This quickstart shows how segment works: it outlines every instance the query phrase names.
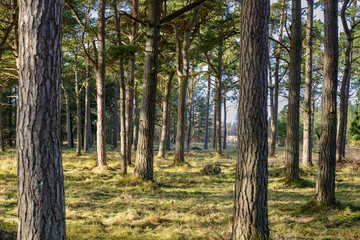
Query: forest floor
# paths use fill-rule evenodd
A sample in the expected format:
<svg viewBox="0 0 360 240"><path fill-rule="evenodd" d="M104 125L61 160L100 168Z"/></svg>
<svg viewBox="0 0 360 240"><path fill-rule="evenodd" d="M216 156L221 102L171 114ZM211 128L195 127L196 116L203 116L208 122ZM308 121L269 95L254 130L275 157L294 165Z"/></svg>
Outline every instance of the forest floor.
<svg viewBox="0 0 360 240"><path fill-rule="evenodd" d="M231 233L235 168L236 162L236 150L233 148L225 151L224 157L217 157L210 151L191 151L186 153L186 160L190 165L173 167L170 166L174 157L173 152L169 152L167 160L155 158L155 183L144 182L128 177L121 177L118 168L119 154L115 151L108 151L108 170L99 171L94 167L96 162L95 152L77 157L73 150L63 150L63 159L65 182L67 233L68 240L96 239L229 239ZM312 202L315 192L316 167L301 170L302 180L288 183L284 181L283 148L276 158L269 159L269 225L272 239L360 239L360 149L350 148L348 162L338 166L336 180L336 196L340 203L336 208L319 207ZM0 229L8 231L17 231L17 200L16 195L17 187L15 150L8 150L6 154L0 156ZM223 172L216 176L203 176L198 173L207 164L219 164ZM129 166L129 176L133 171L133 166Z"/></svg>

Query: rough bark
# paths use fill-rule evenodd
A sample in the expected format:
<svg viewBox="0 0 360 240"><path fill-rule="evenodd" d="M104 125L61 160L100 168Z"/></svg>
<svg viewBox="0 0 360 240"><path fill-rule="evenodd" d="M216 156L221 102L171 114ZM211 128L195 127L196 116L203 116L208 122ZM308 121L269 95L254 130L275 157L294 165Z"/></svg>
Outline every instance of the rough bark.
<svg viewBox="0 0 360 240"><path fill-rule="evenodd" d="M345 54L345 68L341 85L340 95L339 114L339 118L337 134L336 159L337 162L341 162L345 155L346 134L347 126L347 117L349 97L349 93L351 82L352 57L352 52L354 35L352 27L355 22L355 16L351 16L351 26L349 29L346 17L346 11L349 6L349 0L345 0L341 12L341 18L342 22L347 38L347 46ZM356 0L353 3L354 6L358 5Z"/></svg>
<svg viewBox="0 0 360 240"><path fill-rule="evenodd" d="M324 0L324 14L325 18L324 25L324 76L322 96L322 109L321 134L319 146L320 150L317 180L316 184L317 196L317 201L322 204L334 204L336 200L335 197L335 177L336 155L336 135L337 109L336 105L337 93L338 63L338 2L331 0Z"/></svg>
<svg viewBox="0 0 360 240"><path fill-rule="evenodd" d="M125 117L126 112L125 105L126 105L125 100L126 102L126 88L124 72L124 68L123 57L120 57L119 67L120 83L120 140L121 144L120 149L120 169L122 174L125 175L127 174L127 163L131 164L131 160L127 159L126 151L127 147L126 128L126 115ZM115 22L116 30L117 34L118 46L122 45L121 35L120 20L117 8L117 1L115 0L113 1L113 5L115 16Z"/></svg>
<svg viewBox="0 0 360 240"><path fill-rule="evenodd" d="M62 32L62 12L63 2L59 0L44 1L36 0L20 0L19 32L19 93L17 127L17 152L18 174L18 232L17 239L66 239L64 183L61 150L61 82L61 70L62 54L61 50Z"/></svg>
<svg viewBox="0 0 360 240"><path fill-rule="evenodd" d="M75 91L76 97L77 115L77 123L76 121L77 127L77 144L76 153L79 157L81 154L81 111L80 92L79 84L78 69L78 57L76 51L75 54Z"/></svg>
<svg viewBox="0 0 360 240"><path fill-rule="evenodd" d="M89 60L87 60L86 69L85 88L85 115L84 134L84 152L88 152L91 144L91 118L90 99L90 71Z"/></svg>
<svg viewBox="0 0 360 240"><path fill-rule="evenodd" d="M134 171L134 176L148 180L153 180L153 147L156 99L158 62L159 47L160 31L160 17L162 0L148 0L148 14L149 24L147 25L145 57L144 78L142 100L140 115L139 135L136 165Z"/></svg>
<svg viewBox="0 0 360 240"><path fill-rule="evenodd" d="M280 59L282 52L282 46L278 43L277 47L274 78L275 76L274 85L274 97L272 110L271 117L271 133L270 156L273 157L275 156L276 145L277 139L277 124L278 114L279 92L279 87L280 79L279 75L280 63ZM281 43L282 42L283 34L283 25L285 13L285 6L286 0L282 0L282 8L280 17L279 28L279 37L278 41Z"/></svg>
<svg viewBox="0 0 360 240"><path fill-rule="evenodd" d="M161 137L160 139L158 157L165 158L165 147L169 122L169 100L171 88L172 80L175 73L176 72L171 72L169 76L169 78L166 84L165 94L164 95L162 103L163 108L162 123Z"/></svg>
<svg viewBox="0 0 360 240"><path fill-rule="evenodd" d="M105 53L105 16L106 0L99 0L98 23L98 54L96 74L97 98L97 165L100 166L107 165L106 160L106 149L105 126L105 74L106 76L105 62L106 58Z"/></svg>
<svg viewBox="0 0 360 240"><path fill-rule="evenodd" d="M311 106L312 78L312 49L313 27L313 14L314 0L308 0L307 16L306 31L306 49L305 72L305 90L304 94L303 117L304 126L303 135L303 155L302 162L305 167L312 165L312 153L311 136L312 138L311 131L311 124L312 118L311 120L312 113L311 115L312 110Z"/></svg>
<svg viewBox="0 0 360 240"><path fill-rule="evenodd" d="M118 112L119 94L119 81L118 77L115 77L115 87L114 94L115 92L114 101L114 105L113 130L113 144L114 148L118 148L118 133L119 119Z"/></svg>
<svg viewBox="0 0 360 240"><path fill-rule="evenodd" d="M240 36L240 64L239 85L241 89L239 93L238 128L238 155L235 180L234 219L231 239L269 239L267 196L268 175L267 177L267 159L268 153L267 132L267 78L268 52L268 26L269 20L270 2L265 0L254 1L250 0L244 0L242 8L242 26Z"/></svg>
<svg viewBox="0 0 360 240"><path fill-rule="evenodd" d="M289 89L288 103L287 124L286 149L286 159L285 164L287 180L299 178L299 120L300 98L301 70L302 45L301 4L301 0L292 0L292 18L291 37L290 46Z"/></svg>
<svg viewBox="0 0 360 240"><path fill-rule="evenodd" d="M209 73L208 78L208 83L207 94L206 111L206 115L205 130L204 145L204 149L208 149L208 144L209 136L208 138L209 130L209 116L210 104L210 100L211 82L211 77Z"/></svg>
<svg viewBox="0 0 360 240"><path fill-rule="evenodd" d="M213 144L213 149L215 149L216 141L216 118L217 120L216 116L215 103L214 106L214 116L213 121L214 119L213 124L213 137L212 141L213 139L212 146Z"/></svg>

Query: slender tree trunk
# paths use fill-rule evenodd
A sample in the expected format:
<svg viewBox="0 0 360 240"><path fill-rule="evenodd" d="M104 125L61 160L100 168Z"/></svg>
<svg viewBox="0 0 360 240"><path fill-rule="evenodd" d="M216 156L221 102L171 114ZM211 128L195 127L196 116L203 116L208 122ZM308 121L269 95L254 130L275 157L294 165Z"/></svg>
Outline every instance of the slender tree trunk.
<svg viewBox="0 0 360 240"><path fill-rule="evenodd" d="M72 135L73 137L72 130L71 118L70 103L69 94L67 90L65 88L64 90L66 98L66 106L67 124L67 138L68 146L69 148L73 148L73 144Z"/></svg>
<svg viewBox="0 0 360 240"><path fill-rule="evenodd" d="M306 51L305 74L305 86L303 114L304 129L303 132L303 165L306 167L312 165L312 147L310 138L312 137L310 133L311 131L311 124L312 118L311 120L312 113L311 105L312 73L312 49L313 27L313 14L314 0L308 0L306 35Z"/></svg>
<svg viewBox="0 0 360 240"><path fill-rule="evenodd" d="M349 30L346 18L346 11L349 6L349 0L345 0L341 12L341 18L347 38L347 48L345 54L345 68L341 86L339 110L339 118L337 134L336 158L337 162L342 162L342 160L345 156L346 133L347 125L347 115L348 109L349 93L351 81L352 56L353 41L354 35L352 31L352 27L355 22L355 18L354 14L351 18L351 26ZM358 5L356 0L353 3L354 6Z"/></svg>
<svg viewBox="0 0 360 240"><path fill-rule="evenodd" d="M119 120L118 111L119 93L119 81L118 77L115 77L115 88L114 93L115 91L114 102L114 121L113 126L114 130L113 135L113 144L114 148L117 148L118 146L118 132Z"/></svg>
<svg viewBox="0 0 360 240"><path fill-rule="evenodd" d="M134 115L135 114L134 122L133 139L132 148L133 150L137 150L138 135L139 131L139 126L138 109L138 99L137 86L137 82L135 85L134 106L135 105Z"/></svg>
<svg viewBox="0 0 360 240"><path fill-rule="evenodd" d="M133 128L132 125L133 121L134 101L134 93L135 71L135 66L136 54L137 53L133 52L130 57L129 64L128 69L129 67L128 83L126 89L126 108L125 106L126 111L125 115L126 121L125 125L126 129L126 143L127 141L126 150L126 156L129 164L131 164L131 148L133 140L133 136L132 132ZM138 23L134 20L132 27L130 39L130 43L135 44L138 27ZM138 0L133 0L133 17L138 18L139 9L139 5Z"/></svg>
<svg viewBox="0 0 360 240"><path fill-rule="evenodd" d="M193 108L192 104L193 90L193 85L191 91L188 87L189 92L188 93L188 103L189 107L188 116L188 126L187 143L187 148L190 149L191 136L192 126L192 112Z"/></svg>
<svg viewBox="0 0 360 240"><path fill-rule="evenodd" d="M5 146L3 137L2 122L2 109L3 105L1 104L3 104L2 97L2 84L1 75L0 77L0 143L1 141L0 146L1 153L2 152L6 151L5 150Z"/></svg>
<svg viewBox="0 0 360 240"><path fill-rule="evenodd" d="M154 128L156 101L157 78L159 46L160 34L160 17L162 0L148 0L148 7L149 23L147 26L147 34L145 54L144 80L143 87L142 101L140 113L140 118L139 135L137 156L136 161L136 165L134 171L134 176L148 180L153 180L153 150Z"/></svg>
<svg viewBox="0 0 360 240"><path fill-rule="evenodd" d="M269 21L270 1L262 0L256 1L248 0L244 0L242 7L242 25L240 37L240 64L239 85L242 91L239 91L238 130L238 155L235 180L234 219L231 239L269 239L267 196L268 177L267 172L268 141L267 104L267 76L268 54L268 29Z"/></svg>
<svg viewBox="0 0 360 240"><path fill-rule="evenodd" d="M127 159L126 151L127 147L126 128L126 111L125 107L126 103L126 90L124 72L124 68L123 57L120 57L119 73L120 77L120 139L121 143L120 150L120 166L122 174L125 175L127 174L127 163L131 164L131 160ZM113 5L115 16L115 22L117 34L118 46L122 46L121 36L120 19L118 14L117 5L117 1L113 0Z"/></svg>
<svg viewBox="0 0 360 240"><path fill-rule="evenodd" d="M279 87L280 79L279 75L280 63L280 59L282 51L282 47L279 43L277 47L276 57L274 78L274 101L272 110L271 125L271 133L270 156L273 157L275 156L276 145L277 139L277 121L279 97ZM286 0L282 0L282 8L280 18L279 37L278 41L282 43L283 31L283 27Z"/></svg>
<svg viewBox="0 0 360 240"><path fill-rule="evenodd" d="M336 104L337 96L338 61L338 2L331 0L324 0L324 14L325 18L324 25L324 76L322 98L322 107L321 134L319 146L320 148L318 174L316 185L317 195L317 202L324 204L333 204L336 202L335 195L335 178L336 156L336 132L337 110Z"/></svg>
<svg viewBox="0 0 360 240"><path fill-rule="evenodd" d="M90 71L89 60L87 60L86 69L85 89L85 117L84 136L84 152L88 152L91 142L91 122L90 96Z"/></svg>
<svg viewBox="0 0 360 240"><path fill-rule="evenodd" d="M169 77L168 81L166 85L165 94L163 100L163 107L162 126L161 135L159 147L158 157L165 158L165 146L169 121L168 122L169 116L169 100L171 88L172 80L175 73L176 72L171 72L169 76Z"/></svg>
<svg viewBox="0 0 360 240"><path fill-rule="evenodd" d="M222 154L221 137L221 111L222 95L221 97L222 89L222 61L223 49L222 42L221 44L218 51L218 70L217 74L215 78L215 97L214 101L215 103L215 111L216 119L215 123L216 127L215 142L215 152L220 155Z"/></svg>
<svg viewBox="0 0 360 240"><path fill-rule="evenodd" d="M215 103L214 106L214 116L213 131L213 140L212 145L213 143L213 149L215 149L216 141L216 121L217 119L216 114Z"/></svg>
<svg viewBox="0 0 360 240"><path fill-rule="evenodd" d="M204 145L204 149L208 149L208 144L209 136L208 138L209 122L209 116L210 104L210 100L211 82L211 77L209 73L208 78L208 86L206 108L206 115L205 130Z"/></svg>
<svg viewBox="0 0 360 240"><path fill-rule="evenodd" d="M81 154L81 111L80 92L79 84L78 71L78 61L77 56L78 58L76 51L78 50L75 50L75 89L76 97L77 115L77 145L76 152L77 156L80 156Z"/></svg>
<svg viewBox="0 0 360 240"><path fill-rule="evenodd" d="M98 56L96 74L97 96L97 165L100 166L107 165L106 160L106 149L105 126L105 74L106 76L105 62L106 58L105 53L105 16L106 0L99 0L98 25Z"/></svg>
<svg viewBox="0 0 360 240"><path fill-rule="evenodd" d="M289 180L299 178L299 121L300 95L301 73L302 42L301 7L301 0L292 0L292 21L290 49L290 64L289 85L289 89L287 123L286 152L286 159L285 163L286 173L286 178Z"/></svg>
<svg viewBox="0 0 360 240"><path fill-rule="evenodd" d="M168 116L167 120L168 120L167 124L166 139L166 150L169 151L171 150L170 132L170 127L171 119L170 121L171 115L172 98L171 93L170 92L169 101L168 112Z"/></svg>
<svg viewBox="0 0 360 240"><path fill-rule="evenodd" d="M226 89L224 89L224 132L223 145L223 149L226 149L227 145L226 147L227 141L226 143L227 131L227 122L226 124L227 119L226 98Z"/></svg>
<svg viewBox="0 0 360 240"><path fill-rule="evenodd" d="M62 54L61 50L62 34L62 13L63 1L59 0L49 1L29 0L20 0L19 29L22 29L19 33L19 93L17 127L17 153L18 175L18 230L17 239L25 240L32 239L66 239L65 211L64 182L61 151L61 70Z"/></svg>

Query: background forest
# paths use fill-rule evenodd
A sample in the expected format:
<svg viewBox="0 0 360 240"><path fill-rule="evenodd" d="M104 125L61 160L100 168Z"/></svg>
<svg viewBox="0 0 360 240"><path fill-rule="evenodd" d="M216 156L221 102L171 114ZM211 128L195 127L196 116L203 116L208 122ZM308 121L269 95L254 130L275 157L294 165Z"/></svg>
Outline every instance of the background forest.
<svg viewBox="0 0 360 240"><path fill-rule="evenodd" d="M64 0L62 12L62 37L60 133L65 189L67 239L233 239L234 183L238 177L240 136L248 127L239 127L245 116L241 114L243 92L249 90L241 77L241 62L247 56L242 44L244 1L232 0L205 1L149 0L145 1L131 0ZM330 86L335 95L335 129L332 139L336 144L336 195L323 205L318 205L314 197L319 191L315 183L322 170L316 170L323 158L320 141L324 141L324 97L327 90L324 81L327 63L324 9L328 1L271 0L262 2L270 5L266 43L268 48L266 65L267 76L264 97L267 102L265 109L266 135L266 165L268 180L268 208L260 210L269 215L270 238L275 239L360 239L360 161L359 157L360 131L360 5L357 0L341 0L337 7L338 31L338 57L332 58L338 65L337 82ZM19 7L23 1L3 0L0 4L0 239L14 239L18 230L18 208L16 150L19 156L19 128L20 100L32 102L31 98L19 99L19 71L24 53L19 49L22 15Z"/></svg>

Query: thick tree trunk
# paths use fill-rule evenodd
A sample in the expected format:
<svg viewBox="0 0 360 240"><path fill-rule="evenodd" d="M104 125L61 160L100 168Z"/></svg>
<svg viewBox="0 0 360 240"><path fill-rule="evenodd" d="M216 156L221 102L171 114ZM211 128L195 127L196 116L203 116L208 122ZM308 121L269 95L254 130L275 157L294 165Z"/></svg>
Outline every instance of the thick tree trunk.
<svg viewBox="0 0 360 240"><path fill-rule="evenodd" d="M120 169L123 175L127 175L127 163L131 164L131 160L128 161L126 153L127 146L126 129L126 115L125 117L126 112L125 105L126 105L125 100L126 102L126 88L125 83L124 68L123 57L120 57L119 71L120 79L120 140L121 144L120 149ZM117 6L117 1L113 0L113 5L115 16L115 22L116 30L117 34L118 46L122 45L121 35L120 20L118 13Z"/></svg>
<svg viewBox="0 0 360 240"><path fill-rule="evenodd" d="M135 114L134 122L133 139L132 148L133 150L137 150L138 135L139 131L139 126L138 109L138 97L137 86L137 82L135 85L134 106L135 104L134 116Z"/></svg>
<svg viewBox="0 0 360 240"><path fill-rule="evenodd" d="M106 160L106 149L105 126L105 74L106 76L105 62L106 58L105 53L105 16L106 0L99 0L98 25L98 56L96 74L97 96L97 165L100 166L107 165Z"/></svg>
<svg viewBox="0 0 360 240"><path fill-rule="evenodd" d="M349 30L346 18L346 11L349 6L349 0L345 0L341 12L341 18L347 38L347 46L345 54L345 68L341 85L340 95L339 114L339 118L337 134L336 159L337 162L342 162L342 160L345 156L346 133L347 127L347 115L348 109L349 93L351 81L352 56L353 41L354 35L352 31L352 27L355 22L355 18L354 14L351 18L351 26ZM353 3L354 6L358 5L356 0Z"/></svg>
<svg viewBox="0 0 360 240"><path fill-rule="evenodd" d="M145 54L144 80L143 87L142 101L140 113L140 122L139 131L138 148L136 161L136 165L134 171L134 176L148 180L153 180L153 150L154 128L156 101L157 80L158 62L160 31L160 17L162 0L148 0L148 7L149 23L147 27L147 34Z"/></svg>
<svg viewBox="0 0 360 240"><path fill-rule="evenodd" d="M242 8L242 21L240 49L240 64L239 85L241 89L239 93L238 128L238 155L235 180L234 219L231 239L269 239L269 233L268 222L267 189L268 182L267 169L268 144L267 142L268 132L267 125L267 76L268 54L268 30L270 5L270 1L262 0L256 1L248 0L244 0Z"/></svg>
<svg viewBox="0 0 360 240"><path fill-rule="evenodd" d="M115 91L114 102L114 118L113 129L114 127L113 134L113 144L114 148L117 148L118 146L118 135L119 129L118 131L119 121L118 111L119 95L119 81L118 77L115 77L115 88L114 93Z"/></svg>
<svg viewBox="0 0 360 240"><path fill-rule="evenodd" d="M282 51L282 46L278 43L276 55L275 69L274 78L275 76L274 85L274 99L272 111L271 116L271 133L270 156L273 157L275 156L276 145L277 139L277 124L278 114L279 92L279 87L280 79L279 75L280 63L280 59ZM282 0L282 8L280 17L279 36L278 42L282 42L283 32L283 25L285 13L285 8L286 0Z"/></svg>
<svg viewBox="0 0 360 240"><path fill-rule="evenodd" d="M301 71L302 44L301 5L301 0L292 0L292 24L291 31L290 54L290 64L289 85L289 89L287 123L286 150L286 159L285 163L286 173L286 179L290 180L299 178L299 119L300 97Z"/></svg>
<svg viewBox="0 0 360 240"><path fill-rule="evenodd" d="M305 86L303 114L304 129L303 132L303 157L302 162L305 167L312 165L312 153L311 136L312 138L311 131L311 124L312 118L311 120L312 113L311 105L312 73L312 49L313 27L313 14L314 0L308 0L306 31L306 51L305 74Z"/></svg>
<svg viewBox="0 0 360 240"><path fill-rule="evenodd" d="M171 88L172 80L175 73L176 72L171 72L169 76L168 82L167 82L166 86L165 93L162 104L163 104L163 108L162 125L161 136L159 146L159 151L157 156L163 158L165 158L165 146L169 121L168 122L169 116L169 100Z"/></svg>
<svg viewBox="0 0 360 240"><path fill-rule="evenodd" d="M70 100L68 91L65 88L64 91L66 99L66 107L67 125L67 138L68 146L69 148L73 148L73 141L72 136L73 138L72 130L71 117L70 104Z"/></svg>
<svg viewBox="0 0 360 240"><path fill-rule="evenodd" d="M90 71L89 60L87 60L86 69L85 89L85 113L84 140L84 152L88 152L91 144L91 118L90 99Z"/></svg>
<svg viewBox="0 0 360 240"><path fill-rule="evenodd" d="M77 156L80 156L81 154L81 111L80 92L79 84L78 71L78 63L77 54L75 51L75 91L76 97L77 115L77 145L76 152Z"/></svg>
<svg viewBox="0 0 360 240"><path fill-rule="evenodd" d="M211 82L211 77L209 73L208 78L208 85L207 94L206 111L206 115L205 130L204 145L204 149L208 149L208 144L209 136L208 138L209 132L209 118L210 104L210 100Z"/></svg>
<svg viewBox="0 0 360 240"><path fill-rule="evenodd" d="M217 74L215 78L215 100L214 98L215 106L215 111L216 119L215 123L216 127L215 136L215 152L220 155L222 154L221 137L221 115L222 95L222 61L223 49L222 42L221 44L218 51L218 65Z"/></svg>
<svg viewBox="0 0 360 240"><path fill-rule="evenodd" d="M227 119L226 98L226 89L224 89L224 130L223 145L223 149L226 149L227 145L225 144L227 144L226 140L227 134L227 122L226 124Z"/></svg>
<svg viewBox="0 0 360 240"><path fill-rule="evenodd" d="M18 213L19 219L17 239L25 240L34 239L66 239L64 183L61 150L61 70L62 54L61 50L62 32L62 13L63 1L59 0L47 1L31 0L20 0L19 31L19 94L17 126L17 152L18 174Z"/></svg>
<svg viewBox="0 0 360 240"><path fill-rule="evenodd" d="M336 155L336 136L337 106L336 108L337 92L338 64L338 2L331 0L324 0L324 7L325 16L324 27L324 76L322 98L322 107L321 134L319 146L320 150L319 159L318 175L316 184L317 196L317 202L324 204L333 204L336 202L335 195L335 177Z"/></svg>

